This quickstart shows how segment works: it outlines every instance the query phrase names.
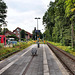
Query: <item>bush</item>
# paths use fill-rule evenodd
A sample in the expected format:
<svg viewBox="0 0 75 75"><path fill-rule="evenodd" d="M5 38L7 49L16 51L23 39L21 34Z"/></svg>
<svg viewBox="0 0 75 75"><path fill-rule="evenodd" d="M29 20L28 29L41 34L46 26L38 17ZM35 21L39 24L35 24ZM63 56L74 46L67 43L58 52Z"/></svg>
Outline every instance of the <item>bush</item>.
<svg viewBox="0 0 75 75"><path fill-rule="evenodd" d="M0 51L0 57L2 57L10 53L14 52L18 50L22 50L26 48L32 44L33 44L33 41L28 41L30 42L25 43L27 42L19 42L11 48L1 48Z"/></svg>

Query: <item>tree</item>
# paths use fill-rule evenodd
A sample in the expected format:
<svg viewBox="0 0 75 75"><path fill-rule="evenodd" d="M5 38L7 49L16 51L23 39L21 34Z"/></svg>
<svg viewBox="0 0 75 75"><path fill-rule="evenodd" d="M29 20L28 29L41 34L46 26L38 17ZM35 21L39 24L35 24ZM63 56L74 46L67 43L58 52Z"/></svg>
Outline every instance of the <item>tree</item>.
<svg viewBox="0 0 75 75"><path fill-rule="evenodd" d="M75 0L66 0L65 3L65 9L66 7L65 12L67 17L72 16L74 14L75 4ZM72 11L74 12L71 12Z"/></svg>
<svg viewBox="0 0 75 75"><path fill-rule="evenodd" d="M50 39L49 30L46 30L44 33L45 37L43 38L46 40L52 40Z"/></svg>
<svg viewBox="0 0 75 75"><path fill-rule="evenodd" d="M2 28L0 28L0 35L5 35L6 32L9 31L8 28L3 28L3 31Z"/></svg>
<svg viewBox="0 0 75 75"><path fill-rule="evenodd" d="M2 34L5 35L6 32L9 31L8 28L3 28Z"/></svg>
<svg viewBox="0 0 75 75"><path fill-rule="evenodd" d="M65 2L65 6L66 10L65 8L66 17L68 17L70 19L71 23L71 33L72 39L71 37L72 47L74 47L74 39L75 41L74 35L74 31L75 27L74 29L75 19L75 0L66 0Z"/></svg>
<svg viewBox="0 0 75 75"><path fill-rule="evenodd" d="M2 35L2 28L0 28L0 35Z"/></svg>
<svg viewBox="0 0 75 75"><path fill-rule="evenodd" d="M42 39L43 37L43 35L40 31L39 36L39 38Z"/></svg>
<svg viewBox="0 0 75 75"><path fill-rule="evenodd" d="M55 24L55 19L54 21L55 16L54 13L55 13L54 9L55 7L55 3L54 2L50 2L50 3L49 7L50 5L49 9L48 9L43 17L43 24L47 25L46 26L46 32L48 28L49 32L48 31L49 34L47 35L50 35L50 39L52 42L52 36L53 28ZM46 38L49 39L49 37Z"/></svg>
<svg viewBox="0 0 75 75"><path fill-rule="evenodd" d="M20 35L21 33L21 39L24 40L25 38L25 30L21 30Z"/></svg>
<svg viewBox="0 0 75 75"><path fill-rule="evenodd" d="M33 40L37 40L37 37L41 39L43 38L43 36L41 32L40 30L40 32L36 32L36 27L35 27L32 33L33 33L33 37L32 38ZM40 36L37 36L38 35Z"/></svg>
<svg viewBox="0 0 75 75"><path fill-rule="evenodd" d="M35 40L37 39L37 35L35 31L36 31L36 27L35 27L32 33L33 33L32 39Z"/></svg>
<svg viewBox="0 0 75 75"><path fill-rule="evenodd" d="M7 23L5 21L7 10L7 8L6 3L2 0L0 0L0 25Z"/></svg>
<svg viewBox="0 0 75 75"><path fill-rule="evenodd" d="M45 30L46 35L46 39L51 41L63 43L61 44L65 45L71 45L71 36L72 34L72 39L74 43L74 39L75 35L74 36L75 32L75 0L55 0L55 2L50 2L49 7L43 17L43 24L47 25L45 27L46 32Z"/></svg>

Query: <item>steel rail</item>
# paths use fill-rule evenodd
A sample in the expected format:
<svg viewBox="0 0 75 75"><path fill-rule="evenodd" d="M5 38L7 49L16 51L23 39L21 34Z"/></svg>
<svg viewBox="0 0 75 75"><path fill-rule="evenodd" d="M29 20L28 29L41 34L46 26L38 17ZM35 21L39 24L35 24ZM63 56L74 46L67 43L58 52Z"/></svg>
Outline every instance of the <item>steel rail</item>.
<svg viewBox="0 0 75 75"><path fill-rule="evenodd" d="M72 58L69 54L62 50L53 45L49 43L47 43L47 44L55 54L66 67L72 75L75 75L75 71L74 71L70 68L71 66L66 63L65 64L65 60L64 62L62 58L61 60L61 57L58 55L57 54L53 49L54 47L56 49L67 57L71 60L73 61L71 62L75 62L75 58ZM64 58L65 58L65 57L64 56ZM74 64L74 66L75 66L75 65Z"/></svg>
<svg viewBox="0 0 75 75"><path fill-rule="evenodd" d="M75 61L75 58L71 57L68 53L66 53L61 49L60 49L57 47L51 44L49 45L51 45L58 50L67 56L72 60Z"/></svg>

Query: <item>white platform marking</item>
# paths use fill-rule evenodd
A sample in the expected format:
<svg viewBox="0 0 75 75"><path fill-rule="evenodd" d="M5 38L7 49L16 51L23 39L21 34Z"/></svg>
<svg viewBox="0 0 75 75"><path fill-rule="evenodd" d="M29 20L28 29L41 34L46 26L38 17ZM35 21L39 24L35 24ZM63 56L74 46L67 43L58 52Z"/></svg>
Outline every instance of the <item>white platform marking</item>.
<svg viewBox="0 0 75 75"><path fill-rule="evenodd" d="M49 75L49 71L47 59L45 49L43 44L43 65L44 75Z"/></svg>

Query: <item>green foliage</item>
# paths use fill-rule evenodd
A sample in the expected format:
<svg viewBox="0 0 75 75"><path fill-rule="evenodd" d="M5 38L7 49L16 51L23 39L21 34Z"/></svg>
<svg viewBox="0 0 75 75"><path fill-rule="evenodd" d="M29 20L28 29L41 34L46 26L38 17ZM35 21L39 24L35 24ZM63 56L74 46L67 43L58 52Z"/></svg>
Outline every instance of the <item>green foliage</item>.
<svg viewBox="0 0 75 75"><path fill-rule="evenodd" d="M32 33L33 33L32 39L35 40L37 40L37 35L39 35L39 38L42 39L43 38L43 34L40 32L38 33L34 31L36 31L36 27L35 27Z"/></svg>
<svg viewBox="0 0 75 75"><path fill-rule="evenodd" d="M46 12L43 17L43 24L45 24L45 28L46 32L45 30L46 38L44 39L48 40L60 43L62 43L62 45L72 46L71 45L72 41L72 37L74 40L73 41L74 43L75 37L74 39L75 35L74 36L75 32L75 9L74 11L75 5L75 0L55 0L55 2L50 2L48 10ZM72 26L73 24L73 29L74 33L73 34L73 38L72 35Z"/></svg>
<svg viewBox="0 0 75 75"><path fill-rule="evenodd" d="M0 43L0 47L1 49L4 45L5 44Z"/></svg>
<svg viewBox="0 0 75 75"><path fill-rule="evenodd" d="M35 33L36 27L35 27L32 33L33 33L32 39L35 40L37 39L37 34Z"/></svg>
<svg viewBox="0 0 75 75"><path fill-rule="evenodd" d="M21 38L22 41L24 41L24 38Z"/></svg>
<svg viewBox="0 0 75 75"><path fill-rule="evenodd" d="M66 0L65 3L66 8L65 11L67 17L68 17L74 13L70 11L72 10L71 9L75 8L74 7L75 0Z"/></svg>
<svg viewBox="0 0 75 75"><path fill-rule="evenodd" d="M5 32L9 31L8 28L3 28L2 34L5 35Z"/></svg>
<svg viewBox="0 0 75 75"><path fill-rule="evenodd" d="M47 30L43 33L46 34L44 38L46 40L52 40L50 39L49 30Z"/></svg>
<svg viewBox="0 0 75 75"><path fill-rule="evenodd" d="M7 8L6 3L2 0L0 0L0 23L5 23L5 21L4 21L6 17L7 9L6 11Z"/></svg>
<svg viewBox="0 0 75 75"><path fill-rule="evenodd" d="M32 41L32 39L29 40Z"/></svg>
<svg viewBox="0 0 75 75"><path fill-rule="evenodd" d="M21 30L20 35L21 33L21 40L23 40L24 42L25 36L25 30Z"/></svg>
<svg viewBox="0 0 75 75"><path fill-rule="evenodd" d="M0 28L0 35L2 35L2 28Z"/></svg>
<svg viewBox="0 0 75 75"><path fill-rule="evenodd" d="M39 38L42 39L43 37L43 35L40 31L39 36Z"/></svg>
<svg viewBox="0 0 75 75"><path fill-rule="evenodd" d="M14 34L12 35L7 36L7 38L13 38L17 41L20 39L15 35Z"/></svg>
<svg viewBox="0 0 75 75"><path fill-rule="evenodd" d="M10 53L14 52L18 50L20 50L20 51L26 48L32 44L33 44L33 41L29 41L27 42L18 42L17 44L10 48L11 47L7 47L3 48L5 47L0 48L0 58Z"/></svg>
<svg viewBox="0 0 75 75"><path fill-rule="evenodd" d="M5 20L7 11L7 7L5 2L2 0L0 0L0 35L4 34L3 33L2 30L1 26L2 28L2 25L6 24Z"/></svg>

